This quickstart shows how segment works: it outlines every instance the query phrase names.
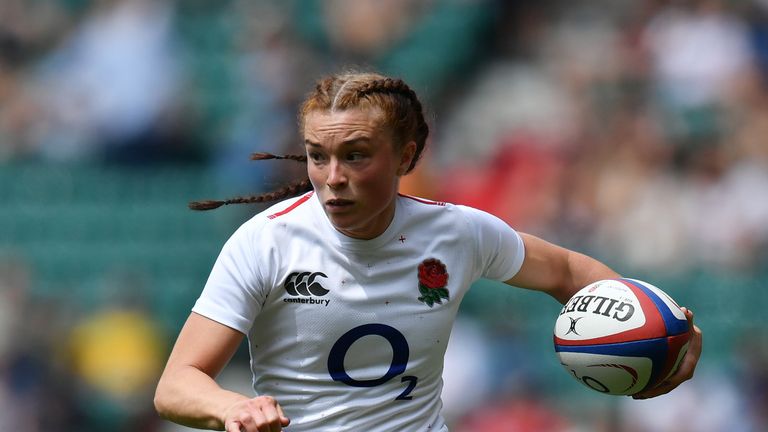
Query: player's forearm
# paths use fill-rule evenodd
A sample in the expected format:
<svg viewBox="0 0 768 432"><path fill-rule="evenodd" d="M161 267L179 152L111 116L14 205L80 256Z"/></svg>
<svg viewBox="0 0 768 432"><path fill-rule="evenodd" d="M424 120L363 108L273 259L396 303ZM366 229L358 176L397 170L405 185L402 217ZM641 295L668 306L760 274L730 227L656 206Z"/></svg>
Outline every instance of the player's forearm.
<svg viewBox="0 0 768 432"><path fill-rule="evenodd" d="M615 278L622 276L603 263L589 256L573 251L569 251L567 260L568 276L562 288L555 297L561 304L567 302L577 291L591 283L599 280Z"/></svg>
<svg viewBox="0 0 768 432"><path fill-rule="evenodd" d="M223 389L210 377L198 369L191 366L185 366L165 371L159 382L154 399L155 408L160 416L173 422L192 427L204 429L223 430L223 418L226 410L239 400L247 399L246 396Z"/></svg>
<svg viewBox="0 0 768 432"><path fill-rule="evenodd" d="M510 285L544 292L550 295L563 304L580 289L592 282L599 280L620 277L617 273L601 262L583 254L555 245L532 235L521 233L525 246L525 258L522 266L516 275L506 283Z"/></svg>

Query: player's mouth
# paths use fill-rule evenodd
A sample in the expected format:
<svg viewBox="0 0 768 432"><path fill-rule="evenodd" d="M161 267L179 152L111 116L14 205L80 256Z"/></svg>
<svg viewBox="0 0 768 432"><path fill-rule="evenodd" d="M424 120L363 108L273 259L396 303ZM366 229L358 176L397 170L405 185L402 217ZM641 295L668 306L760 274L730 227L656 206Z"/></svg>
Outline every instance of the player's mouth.
<svg viewBox="0 0 768 432"><path fill-rule="evenodd" d="M333 212L343 211L351 207L354 203L353 201L344 199L330 199L325 202L325 206L328 211Z"/></svg>

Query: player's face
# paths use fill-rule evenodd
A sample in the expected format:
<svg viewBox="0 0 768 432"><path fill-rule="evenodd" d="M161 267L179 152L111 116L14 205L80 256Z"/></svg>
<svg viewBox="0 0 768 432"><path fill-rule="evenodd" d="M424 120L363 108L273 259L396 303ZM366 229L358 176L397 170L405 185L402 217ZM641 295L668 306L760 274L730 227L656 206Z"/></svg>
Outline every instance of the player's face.
<svg viewBox="0 0 768 432"><path fill-rule="evenodd" d="M309 112L304 119L304 136L308 160L308 172L310 180L327 215L336 229L350 237L362 239L371 239L383 233L393 218L400 176L406 172L415 151L416 144L412 141L399 149L393 144L391 132L380 126L381 113L377 110L350 109L336 112Z"/></svg>

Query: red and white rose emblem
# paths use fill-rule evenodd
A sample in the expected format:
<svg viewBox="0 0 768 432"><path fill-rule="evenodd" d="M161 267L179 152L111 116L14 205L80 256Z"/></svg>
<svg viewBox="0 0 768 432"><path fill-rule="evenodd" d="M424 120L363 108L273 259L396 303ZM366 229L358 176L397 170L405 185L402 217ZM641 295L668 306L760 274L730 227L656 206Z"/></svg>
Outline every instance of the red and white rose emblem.
<svg viewBox="0 0 768 432"><path fill-rule="evenodd" d="M435 303L442 304L442 299L449 300L449 293L446 287L449 276L445 265L437 259L433 258L425 259L419 266L418 271L419 289L421 296L417 298L432 308Z"/></svg>

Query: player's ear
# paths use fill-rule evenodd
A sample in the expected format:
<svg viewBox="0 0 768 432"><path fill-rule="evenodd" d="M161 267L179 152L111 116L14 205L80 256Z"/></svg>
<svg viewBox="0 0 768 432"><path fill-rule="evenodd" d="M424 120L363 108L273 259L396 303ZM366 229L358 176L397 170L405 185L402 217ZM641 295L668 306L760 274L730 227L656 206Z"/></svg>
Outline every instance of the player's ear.
<svg viewBox="0 0 768 432"><path fill-rule="evenodd" d="M400 160L397 172L397 176L401 176L406 174L415 156L417 146L415 141L410 141L404 145L400 154Z"/></svg>

